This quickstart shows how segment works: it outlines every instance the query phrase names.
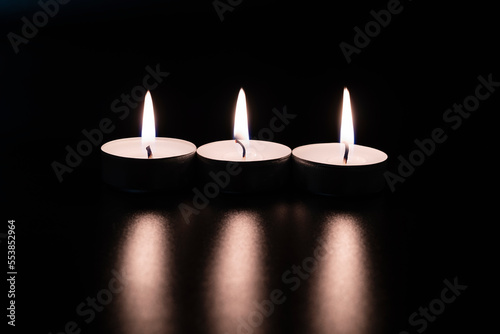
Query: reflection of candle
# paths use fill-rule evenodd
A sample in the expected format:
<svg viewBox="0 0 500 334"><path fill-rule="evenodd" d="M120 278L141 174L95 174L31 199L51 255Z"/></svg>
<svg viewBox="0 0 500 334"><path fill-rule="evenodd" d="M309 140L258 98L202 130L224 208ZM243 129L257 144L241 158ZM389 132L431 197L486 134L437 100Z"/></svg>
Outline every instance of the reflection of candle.
<svg viewBox="0 0 500 334"><path fill-rule="evenodd" d="M358 216L336 212L328 215L321 238L315 249L315 271L311 278L313 282L309 297L309 307L312 321L304 332L325 333L352 333L363 334L376 332L376 322L370 321L371 315L376 314L378 310L374 308L373 293L374 280L370 279L370 271L371 259L367 247L366 232Z"/></svg>
<svg viewBox="0 0 500 334"><path fill-rule="evenodd" d="M272 142L249 139L246 100L244 90L240 89L235 110L234 133L234 140L226 140L209 143L201 146L197 151L201 166L201 173L207 182L214 181L207 177L211 173L219 173L225 171L227 165L237 163L241 172L236 175L232 174L227 184L220 185L223 192L250 192L271 190L283 185L288 175L288 162L291 152L290 148L284 145Z"/></svg>
<svg viewBox="0 0 500 334"><path fill-rule="evenodd" d="M270 333L264 321L255 320L255 312L261 312L256 302L269 297L264 294L266 285L265 264L266 245L262 226L259 217L250 211L242 210L233 211L228 209L224 214L224 218L220 223L220 228L214 239L214 247L209 259L204 276L211 289L206 289L206 305L208 317L207 327L203 332L214 333Z"/></svg>
<svg viewBox="0 0 500 334"><path fill-rule="evenodd" d="M117 309L120 320L118 324L123 326L118 331L124 334L141 334L155 332L177 332L175 318L175 304L173 296L173 278L171 274L175 267L173 253L173 248L171 224L166 217L158 213L142 211L128 215L127 219L123 221L122 230L126 232L119 239L119 247L116 253L118 257L117 262L118 270L126 279L114 305Z"/></svg>
<svg viewBox="0 0 500 334"><path fill-rule="evenodd" d="M153 104L149 90L145 98L142 129L141 137L119 139L106 143L101 147L103 180L107 183L122 190L133 191L177 190L185 187L190 183L191 165L196 149L195 145L187 141L173 138L157 138L155 129Z"/></svg>
<svg viewBox="0 0 500 334"><path fill-rule="evenodd" d="M354 144L354 135L350 97L347 88L345 88L343 101L340 143L326 143L305 145L295 148L292 153L295 163L295 174L297 182L304 188L313 192L334 195L359 195L378 192L384 187L383 174L387 157L385 153L373 148Z"/></svg>

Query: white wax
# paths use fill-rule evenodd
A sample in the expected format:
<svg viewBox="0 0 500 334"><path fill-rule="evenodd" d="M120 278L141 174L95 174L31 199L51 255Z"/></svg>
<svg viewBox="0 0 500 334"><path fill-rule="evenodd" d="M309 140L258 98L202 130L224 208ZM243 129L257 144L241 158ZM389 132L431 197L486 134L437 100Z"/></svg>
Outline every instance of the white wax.
<svg viewBox="0 0 500 334"><path fill-rule="evenodd" d="M136 159L148 159L148 155L144 145L140 137L119 139L105 143L101 148L103 152L120 157ZM152 155L153 155L152 159L156 159L174 157L185 155L193 152L197 149L195 145L187 141L179 139L158 137L153 144L151 144Z"/></svg>
<svg viewBox="0 0 500 334"><path fill-rule="evenodd" d="M298 147L293 150L293 155L301 159L322 164L344 166L361 166L381 163L387 159L387 154L379 150L361 145L349 145L349 152L347 164L344 164L343 160L345 149L345 145L342 143L321 143L317 144L311 144Z"/></svg>
<svg viewBox="0 0 500 334"><path fill-rule="evenodd" d="M242 142L245 146L246 152L246 156L244 159L242 156L243 151L240 145L233 140L225 140L210 143L203 145L198 148L197 153L204 158L221 161L242 162L248 162L274 160L286 157L291 154L291 149L284 145L272 142L256 140L253 140Z"/></svg>

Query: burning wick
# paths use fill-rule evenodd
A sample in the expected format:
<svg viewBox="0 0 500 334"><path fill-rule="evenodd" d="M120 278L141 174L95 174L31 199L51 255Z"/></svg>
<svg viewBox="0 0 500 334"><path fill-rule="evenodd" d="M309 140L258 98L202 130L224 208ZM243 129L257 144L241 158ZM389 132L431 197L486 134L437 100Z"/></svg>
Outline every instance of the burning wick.
<svg viewBox="0 0 500 334"><path fill-rule="evenodd" d="M344 142L345 146L345 150L344 154L343 159L344 164L348 164L347 163L349 152L349 146L347 142Z"/></svg>
<svg viewBox="0 0 500 334"><path fill-rule="evenodd" d="M235 139L236 144L237 143L242 147L243 151L242 157L245 158L246 154L246 150L243 144L237 139Z"/></svg>
<svg viewBox="0 0 500 334"><path fill-rule="evenodd" d="M150 146L149 145L146 147L147 155L148 155L148 159L151 159L153 156L153 154Z"/></svg>

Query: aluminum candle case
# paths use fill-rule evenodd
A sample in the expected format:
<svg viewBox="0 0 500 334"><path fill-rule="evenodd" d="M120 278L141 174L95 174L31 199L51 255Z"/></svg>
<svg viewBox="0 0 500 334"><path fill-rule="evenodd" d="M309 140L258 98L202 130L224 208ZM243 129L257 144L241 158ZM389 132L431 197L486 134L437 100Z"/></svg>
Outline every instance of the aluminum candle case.
<svg viewBox="0 0 500 334"><path fill-rule="evenodd" d="M142 136L115 140L104 144L101 148L102 166L102 176L105 183L122 190L133 192L145 192L165 190L170 191L176 191L184 189L191 185L193 174L193 161L196 150L196 145L182 139L156 137L153 106L151 96L148 90L145 99L142 130Z"/></svg>
<svg viewBox="0 0 500 334"><path fill-rule="evenodd" d="M387 155L382 151L368 147L354 144L354 132L349 92L346 87L344 91L341 128L341 143L326 143L305 145L296 148L292 151L294 163L294 179L299 187L314 193L338 196L350 196L371 194L381 191L384 186L383 174L386 168Z"/></svg>

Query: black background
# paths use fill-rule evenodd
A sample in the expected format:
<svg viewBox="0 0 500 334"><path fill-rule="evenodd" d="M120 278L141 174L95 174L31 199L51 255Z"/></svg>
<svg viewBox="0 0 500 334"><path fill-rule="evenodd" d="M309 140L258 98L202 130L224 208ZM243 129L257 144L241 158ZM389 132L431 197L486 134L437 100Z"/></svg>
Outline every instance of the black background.
<svg viewBox="0 0 500 334"><path fill-rule="evenodd" d="M348 213L357 216L373 260L363 260L374 265L372 284L376 302L370 304L374 312L368 319L369 332L397 333L408 328L408 316L440 295L444 279L457 278L469 287L426 331L444 333L467 327L488 329L493 311L487 304L496 285L487 273L492 266L489 237L496 222L493 209L496 202L496 112L498 108L498 91L492 94L456 131L443 121L443 112L474 92L480 75L499 81L496 6L466 3L435 4L429 1L402 1L403 10L348 63L338 45L343 41L353 45L354 26L362 27L372 19L369 11L387 8L387 1L357 2L339 1L331 4L282 1L244 1L220 20L211 1L70 1L16 54L7 37L8 32L21 33L23 15L30 19L40 9L34 0L1 5L0 90L2 170L3 233L10 218L17 221L17 329L27 327L43 332L58 332L75 316L75 306L106 286L130 220L138 212L155 212L169 218L176 258L175 320L165 322L158 332L217 332L205 319L209 307L200 302L200 296L211 288L202 269L208 263L223 220L233 209L261 215L267 242L265 288L280 287L281 273L311 254L314 237L323 231L326 216ZM171 74L152 93L156 114L158 136L180 138L198 145L231 138L234 107L239 87L246 89L251 137L270 124L273 107L298 116L273 139L292 148L309 143L338 141L342 88L347 85L351 93L357 143L381 149L389 155L389 171L397 172L399 155L406 157L415 149L414 139L429 138L433 128L442 127L449 138L403 183L373 199L343 200L307 195L293 190L269 196L217 197L189 226L184 224L176 205L191 202L192 193L137 197L113 191L101 183L99 147L59 183L50 163L65 160L67 144L74 148L84 137L80 131L94 129L105 116L117 127L103 141L140 135L141 107L132 109L129 117L120 121L110 108L112 102L141 83L148 65ZM315 314L306 302L315 284L310 281L300 290L259 329L275 333L315 332L309 326ZM81 329L87 333L117 330L127 317L115 309L116 301ZM156 329L149 321L135 320L146 334Z"/></svg>

